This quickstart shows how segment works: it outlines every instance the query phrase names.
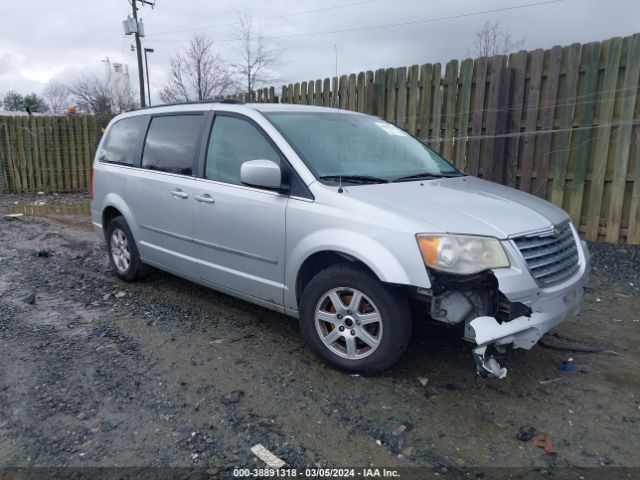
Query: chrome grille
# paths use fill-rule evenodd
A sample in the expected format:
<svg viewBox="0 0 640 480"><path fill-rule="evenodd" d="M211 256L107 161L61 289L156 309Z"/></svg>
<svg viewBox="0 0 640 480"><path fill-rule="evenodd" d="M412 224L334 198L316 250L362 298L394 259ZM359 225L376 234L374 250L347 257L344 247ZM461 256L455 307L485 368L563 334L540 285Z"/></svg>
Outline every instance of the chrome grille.
<svg viewBox="0 0 640 480"><path fill-rule="evenodd" d="M579 269L579 259L577 246L570 225L567 223L559 228L557 232L550 235L533 235L514 238L514 242L526 261L533 276L541 286L549 286L560 282L570 277Z"/></svg>

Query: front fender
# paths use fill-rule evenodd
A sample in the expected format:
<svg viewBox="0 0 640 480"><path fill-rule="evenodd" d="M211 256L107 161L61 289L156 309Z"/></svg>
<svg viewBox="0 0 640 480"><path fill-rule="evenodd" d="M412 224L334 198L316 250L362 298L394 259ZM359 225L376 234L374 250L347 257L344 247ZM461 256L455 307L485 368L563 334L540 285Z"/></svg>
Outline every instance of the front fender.
<svg viewBox="0 0 640 480"><path fill-rule="evenodd" d="M426 272L421 264L419 253L416 252L416 262L419 262L417 272L414 265L409 266L405 265L384 245L375 239L364 234L352 231L337 229L324 229L310 234L301 239L288 254L285 272L285 281L287 288L285 295L285 304L288 308L297 309L297 301L295 293L295 286L298 273L305 261L314 254L325 251L337 252L348 255L360 261L371 269L382 282L405 285L412 285L427 288L431 286ZM415 240L411 238L412 247L416 249ZM418 274L421 269L423 274Z"/></svg>

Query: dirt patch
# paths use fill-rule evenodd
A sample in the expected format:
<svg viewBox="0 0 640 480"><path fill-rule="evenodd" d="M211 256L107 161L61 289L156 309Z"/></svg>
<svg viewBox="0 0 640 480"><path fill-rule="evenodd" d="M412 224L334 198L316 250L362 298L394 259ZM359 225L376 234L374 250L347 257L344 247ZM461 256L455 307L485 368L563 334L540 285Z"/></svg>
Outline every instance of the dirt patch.
<svg viewBox="0 0 640 480"><path fill-rule="evenodd" d="M327 368L306 349L294 320L155 270L143 283L125 284L111 273L102 242L92 233L86 213L87 200L81 196L0 197L0 426L0 467L37 466L157 466L210 468L214 474L243 466L264 466L249 450L259 442L292 466L420 466L440 472L480 471L495 466L532 468L624 466L637 468L640 443L640 350L639 346L640 312L638 248L594 245L594 272L582 314L564 324L545 339L548 346L510 353L504 362L510 371L506 380L478 380L475 375L469 345L449 330L419 324L408 352L393 369L373 379L347 375ZM3 217L20 203L62 201L78 210L25 215L4 221ZM517 440L521 428L527 426L552 439L557 454L551 456L528 440ZM608 354L556 349L571 344L606 347ZM559 367L570 358L577 371L564 371Z"/></svg>

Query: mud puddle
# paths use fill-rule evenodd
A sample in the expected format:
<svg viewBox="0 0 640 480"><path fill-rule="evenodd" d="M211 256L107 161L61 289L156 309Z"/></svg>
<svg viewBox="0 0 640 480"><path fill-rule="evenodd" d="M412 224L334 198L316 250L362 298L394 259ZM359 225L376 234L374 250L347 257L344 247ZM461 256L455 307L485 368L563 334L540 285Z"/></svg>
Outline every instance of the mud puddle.
<svg viewBox="0 0 640 480"><path fill-rule="evenodd" d="M19 202L11 206L6 209L6 214L20 214L28 216L46 217L57 216L88 216L90 213L90 206L88 201L82 202L69 203L64 201L59 201L49 202L45 200L38 200L33 202Z"/></svg>

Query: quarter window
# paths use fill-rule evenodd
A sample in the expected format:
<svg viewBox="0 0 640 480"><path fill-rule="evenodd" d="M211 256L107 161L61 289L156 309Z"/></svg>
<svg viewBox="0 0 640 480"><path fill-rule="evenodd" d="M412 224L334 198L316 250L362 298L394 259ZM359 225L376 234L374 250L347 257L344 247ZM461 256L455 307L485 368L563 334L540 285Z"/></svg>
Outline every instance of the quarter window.
<svg viewBox="0 0 640 480"><path fill-rule="evenodd" d="M110 126L106 134L106 137L101 147L98 159L101 162L129 165L134 165L134 157L139 148L139 143L146 127L148 119L146 116L134 116L122 119Z"/></svg>
<svg viewBox="0 0 640 480"><path fill-rule="evenodd" d="M151 124L148 131L143 152L142 167L147 169L178 174L191 175L193 171L193 166L198 148L199 138L203 120L203 115L178 115L160 116L152 118Z"/></svg>
<svg viewBox="0 0 640 480"><path fill-rule="evenodd" d="M216 116L210 138L207 154L205 173L205 178L222 182L241 185L240 176L240 170L242 163L251 160L263 159L271 160L281 165L279 154L260 131L253 125L247 121L236 117L228 116Z"/></svg>

